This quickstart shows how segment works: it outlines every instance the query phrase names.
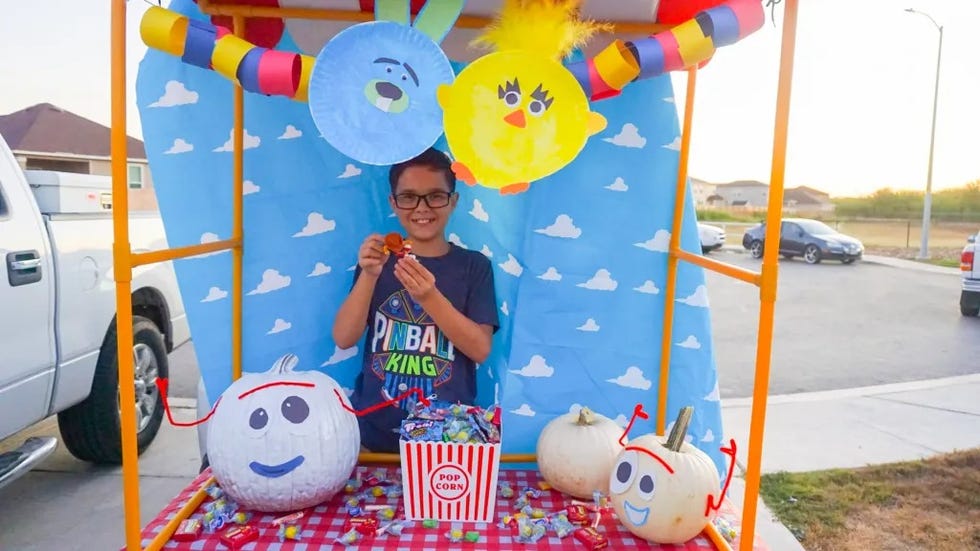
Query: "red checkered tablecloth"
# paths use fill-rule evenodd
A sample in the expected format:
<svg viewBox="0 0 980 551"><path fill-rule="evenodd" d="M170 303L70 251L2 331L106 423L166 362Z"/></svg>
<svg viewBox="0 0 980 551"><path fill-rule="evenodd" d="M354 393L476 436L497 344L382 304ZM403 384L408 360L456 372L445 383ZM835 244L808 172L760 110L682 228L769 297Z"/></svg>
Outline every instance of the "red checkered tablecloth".
<svg viewBox="0 0 980 551"><path fill-rule="evenodd" d="M551 531L535 543L520 543L510 528L502 528L500 524L441 522L438 529L425 529L421 523L408 521L400 538L386 534L361 540L349 548L361 551L399 551L481 549L492 549L496 551L528 551L546 549L584 550L585 546L572 536L560 539ZM242 550L302 551L343 545L335 541L342 533L348 515L344 502L345 493L308 511L298 524L302 527L301 540L280 542L272 521L283 514L255 514L248 523L260 530L259 540L243 545ZM714 545L703 534L682 545L656 545L637 538L625 529L611 512L603 515L599 530L610 540L607 549L683 551L715 550ZM185 488L159 515L146 525L142 533L142 547L147 546L152 539L191 497L212 475L207 469ZM228 549L218 538L228 526L212 534L202 533L196 541L188 542L169 541L163 548L199 551L221 550ZM537 471L500 469L499 481L508 483L516 490L526 487L536 488L540 479ZM571 504L571 498L556 491L541 491L540 497L532 500L532 505L548 511L556 511ZM445 533L452 528L480 531L481 537L478 543L451 543ZM733 505L726 499L718 513L738 530L740 517ZM498 492L496 515L498 519L513 511L515 498L507 499L500 497ZM368 498L364 503L386 504L398 507L398 514L402 515L403 499L382 498ZM382 466L387 480L401 481L399 468ZM360 466L356 469L365 478L380 469L375 466ZM209 498L195 512L191 517L202 517ZM763 551L768 549L757 535L754 548ZM739 547L737 539L731 547Z"/></svg>

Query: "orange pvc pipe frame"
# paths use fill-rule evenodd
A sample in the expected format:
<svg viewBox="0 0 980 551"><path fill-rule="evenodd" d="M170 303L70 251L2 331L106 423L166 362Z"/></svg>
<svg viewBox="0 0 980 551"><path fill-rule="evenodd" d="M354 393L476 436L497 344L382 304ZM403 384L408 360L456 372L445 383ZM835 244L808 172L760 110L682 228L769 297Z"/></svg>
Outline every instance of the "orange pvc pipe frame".
<svg viewBox="0 0 980 551"><path fill-rule="evenodd" d="M116 289L118 378L121 398L134 386L131 280L133 267L227 249L232 251L233 270L232 325L232 367L235 380L241 376L242 345L241 336L242 313L244 94L240 84L234 86L233 171L233 237L219 242L134 254L129 244L126 111L126 0L111 0L111 93L112 107L111 136L113 208L113 264ZM778 248L766 247L760 274L682 250L680 244L697 68L690 67L669 255L658 401L657 433L664 434L677 264L680 259L760 287L760 314L741 534L739 551L753 549L761 469L761 458L770 369L778 269ZM798 4L798 0L786 0L781 50L766 235L766 242L779 242ZM121 432L126 549L130 551L141 549L138 459L134 402L133 407L121 407ZM243 34L244 20L249 17L281 17L359 21L371 20L372 14L350 11L307 8L282 8L211 4L209 0L198 0L199 9L211 15L233 15L235 35ZM162 549L181 520L187 519L204 499L204 484L145 549ZM617 33L656 33L669 26L648 23L614 22ZM398 463L398 454L361 453L359 460L366 463ZM463 15L456 23L457 28L481 28L491 21L487 18ZM502 463L534 463L535 454L503 454ZM710 524L704 531L719 550L731 549Z"/></svg>

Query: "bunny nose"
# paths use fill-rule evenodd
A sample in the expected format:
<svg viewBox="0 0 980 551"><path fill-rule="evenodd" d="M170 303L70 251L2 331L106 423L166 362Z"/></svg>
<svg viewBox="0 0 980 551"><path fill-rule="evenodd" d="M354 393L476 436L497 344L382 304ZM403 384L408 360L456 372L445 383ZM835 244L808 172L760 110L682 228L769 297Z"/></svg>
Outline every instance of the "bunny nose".
<svg viewBox="0 0 980 551"><path fill-rule="evenodd" d="M519 128L526 128L526 120L523 109L517 109L503 118L508 123Z"/></svg>
<svg viewBox="0 0 980 551"><path fill-rule="evenodd" d="M381 97L395 101L401 98L403 94L402 90L397 86L391 83L383 81L376 83L375 87L377 92Z"/></svg>

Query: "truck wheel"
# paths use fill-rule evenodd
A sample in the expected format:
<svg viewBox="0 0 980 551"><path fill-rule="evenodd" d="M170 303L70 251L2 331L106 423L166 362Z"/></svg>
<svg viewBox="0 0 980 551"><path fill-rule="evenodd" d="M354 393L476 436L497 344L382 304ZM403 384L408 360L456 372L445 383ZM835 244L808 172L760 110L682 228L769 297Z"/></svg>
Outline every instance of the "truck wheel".
<svg viewBox="0 0 980 551"><path fill-rule="evenodd" d="M58 414L59 431L67 448L77 459L97 463L122 464L121 421L118 395L117 331L114 322L107 332L97 363L90 395L82 402ZM142 453L154 439L160 427L164 411L160 394L156 385L157 377L168 377L168 359L163 336L158 327L149 319L133 315L133 343L138 454Z"/></svg>
<svg viewBox="0 0 980 551"><path fill-rule="evenodd" d="M960 308L962 316L971 317L975 317L980 315L980 293L965 291L961 291Z"/></svg>

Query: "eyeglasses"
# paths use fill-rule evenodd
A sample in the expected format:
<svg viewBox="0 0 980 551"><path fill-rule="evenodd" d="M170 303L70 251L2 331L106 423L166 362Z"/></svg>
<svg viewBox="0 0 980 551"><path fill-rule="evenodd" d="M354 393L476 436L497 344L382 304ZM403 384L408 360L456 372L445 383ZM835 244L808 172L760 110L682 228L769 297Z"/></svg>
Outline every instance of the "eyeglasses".
<svg viewBox="0 0 980 551"><path fill-rule="evenodd" d="M426 205L430 208L439 208L447 206L451 198L455 193L443 191L436 191L423 195L419 195L411 193L403 193L394 196L396 207L403 209L413 209L417 208L421 200L425 200Z"/></svg>

